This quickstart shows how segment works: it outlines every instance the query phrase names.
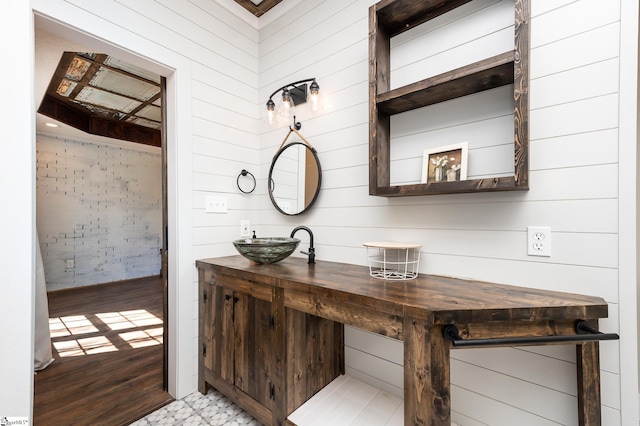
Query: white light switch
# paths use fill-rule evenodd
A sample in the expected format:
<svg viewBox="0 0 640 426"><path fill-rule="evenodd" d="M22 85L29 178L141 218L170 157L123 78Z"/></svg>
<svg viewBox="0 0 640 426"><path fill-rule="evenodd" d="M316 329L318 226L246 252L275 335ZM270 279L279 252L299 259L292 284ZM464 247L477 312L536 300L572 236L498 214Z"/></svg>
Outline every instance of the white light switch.
<svg viewBox="0 0 640 426"><path fill-rule="evenodd" d="M208 213L227 213L227 197L219 196L207 195L205 198L205 211Z"/></svg>

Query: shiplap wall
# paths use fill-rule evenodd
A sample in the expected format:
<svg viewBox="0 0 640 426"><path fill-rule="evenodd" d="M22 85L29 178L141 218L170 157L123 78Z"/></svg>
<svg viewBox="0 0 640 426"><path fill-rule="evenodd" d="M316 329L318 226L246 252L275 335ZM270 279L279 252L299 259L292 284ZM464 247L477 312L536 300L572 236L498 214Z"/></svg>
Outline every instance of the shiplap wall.
<svg viewBox="0 0 640 426"><path fill-rule="evenodd" d="M160 249L162 245L162 181L160 148L151 147L121 146L52 137L39 133L36 146L37 223L48 291L111 282L160 274ZM69 260L75 264L70 267L66 266Z"/></svg>
<svg viewBox="0 0 640 426"><path fill-rule="evenodd" d="M323 171L323 186L316 205L306 214L288 218L273 210L265 190L269 163L287 130L283 122L275 130L261 123L258 234L287 235L294 226L304 224L313 229L318 261L326 260L367 264L362 243L368 240L409 241L423 243L420 272L471 278L501 283L603 296L610 305L610 317L600 323L604 331L618 332L618 104L620 2L587 0L532 1L530 85L531 171L529 192L451 195L386 199L368 196L368 8L374 0L323 0L303 3L260 31L260 101L265 103L271 92L285 83L316 76L326 103L322 114L310 118L301 110L302 134L318 149ZM456 350L452 354L452 396L453 420L462 425L577 425L575 358L573 346ZM436 146L468 140L470 144L469 169L475 176L507 173L504 153L511 149L509 102L503 100L509 87L442 104L393 118L392 125L398 158L416 158L406 177L399 173L398 181L419 179L419 159L427 143ZM437 21L395 41L393 78L402 84L428 76L432 68L451 69L467 59L468 47L504 45L506 32L512 31L513 1L479 0L457 10L455 35ZM351 328L346 333L347 372L396 394L402 394L402 345L398 342ZM617 341L601 344L603 425L620 424L620 356ZM551 226L553 239L552 258L528 257L526 251L526 229L530 224Z"/></svg>

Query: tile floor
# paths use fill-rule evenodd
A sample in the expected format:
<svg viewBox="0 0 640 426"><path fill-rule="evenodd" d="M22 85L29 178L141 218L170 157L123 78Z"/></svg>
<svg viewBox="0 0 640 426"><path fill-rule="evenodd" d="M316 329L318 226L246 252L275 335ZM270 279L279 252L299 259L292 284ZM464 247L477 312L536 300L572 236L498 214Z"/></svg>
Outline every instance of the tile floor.
<svg viewBox="0 0 640 426"><path fill-rule="evenodd" d="M137 421L129 426L154 426L158 425L173 426L205 426L209 425L222 426L262 426L259 422L217 391L210 389L206 396L196 392L180 400L175 401ZM459 426L452 422L451 426Z"/></svg>
<svg viewBox="0 0 640 426"><path fill-rule="evenodd" d="M175 401L135 422L130 426L154 426L159 425L204 426L208 425L223 426L262 426L255 419L217 391L210 389L206 396L196 392L180 400Z"/></svg>

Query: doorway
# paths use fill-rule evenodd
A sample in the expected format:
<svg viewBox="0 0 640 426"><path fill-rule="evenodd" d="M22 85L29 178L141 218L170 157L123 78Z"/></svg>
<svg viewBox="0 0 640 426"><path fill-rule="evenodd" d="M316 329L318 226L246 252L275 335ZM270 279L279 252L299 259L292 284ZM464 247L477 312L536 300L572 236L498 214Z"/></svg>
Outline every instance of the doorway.
<svg viewBox="0 0 640 426"><path fill-rule="evenodd" d="M166 118L167 222L165 233L167 240L167 304L168 313L166 318L167 330L166 350L168 391L174 398L179 399L194 391L196 382L193 372L193 359L195 355L192 345L194 336L193 327L193 293L189 283L193 281L192 232L192 221L190 209L192 188L191 181L192 126L190 109L191 89L191 61L177 53L160 47L151 40L133 40L129 31L107 22L98 23L87 23L75 15L57 15L57 11L49 11L45 15L34 8L35 26L48 32L90 47L94 50L107 53L157 73L166 78ZM178 282L186 283L179 287Z"/></svg>
<svg viewBox="0 0 640 426"><path fill-rule="evenodd" d="M43 387L73 387L71 382L46 376L78 374L82 377L90 377L104 394L104 387L119 389L114 383L129 383L116 394L147 387L158 396L151 402L154 408L173 399L159 391L167 389L167 352L159 347L166 347L168 299L167 247L166 144L161 147L148 146L93 136L38 114L38 206L50 204L44 214L38 207L38 217L46 219L54 225L39 226L41 246L45 246L45 272L49 269L54 290L69 287L53 297L60 315L51 313L54 354L59 361L36 377L36 403L55 405L55 400L45 401L40 397ZM92 46L83 46L48 32L39 37L40 30L36 27L36 55L54 55L57 62L62 51L92 52ZM117 368L111 374L100 369L106 362L118 366L118 359L132 365L141 356L132 352L148 351L155 345L153 356L145 355L147 364L138 366L142 381ZM131 77L133 67L111 58L100 58L101 62L109 63L100 67L113 81L118 66L125 68ZM51 76L45 62L36 57L35 87L39 90ZM60 128L43 134L42 121L57 123ZM159 108L161 96L156 94L143 106ZM77 61L84 59L96 63L95 56L83 52ZM165 79L156 76L161 90ZM68 394L67 389L58 389L60 395ZM72 310L60 308L60 302L63 306L74 306ZM148 362L149 358L158 363L157 368ZM94 284L103 284L98 288L88 288ZM118 92L118 88L110 87L111 93ZM86 368L95 371L92 376ZM142 292L144 297L134 297ZM149 370L156 376L150 378Z"/></svg>

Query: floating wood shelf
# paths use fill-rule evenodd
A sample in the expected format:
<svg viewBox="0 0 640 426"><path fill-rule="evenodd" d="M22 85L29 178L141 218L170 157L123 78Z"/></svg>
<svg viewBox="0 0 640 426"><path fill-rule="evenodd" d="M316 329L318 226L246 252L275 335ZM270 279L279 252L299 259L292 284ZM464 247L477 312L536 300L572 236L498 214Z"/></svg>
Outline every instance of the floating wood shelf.
<svg viewBox="0 0 640 426"><path fill-rule="evenodd" d="M503 54L451 71L396 89L378 95L376 99L378 110L383 113L395 114L483 91L513 83L514 79L513 74L514 52L507 52Z"/></svg>
<svg viewBox="0 0 640 426"><path fill-rule="evenodd" d="M469 0L438 1L384 0L372 6L369 11L370 87L370 138L369 179L370 195L385 196L400 196L489 191L499 191L528 189L528 132L528 67L529 45L529 0L515 0L515 49L390 91L390 38L469 2ZM447 182L432 182L424 184L390 185L390 120L393 115L506 85L514 84L514 176Z"/></svg>

